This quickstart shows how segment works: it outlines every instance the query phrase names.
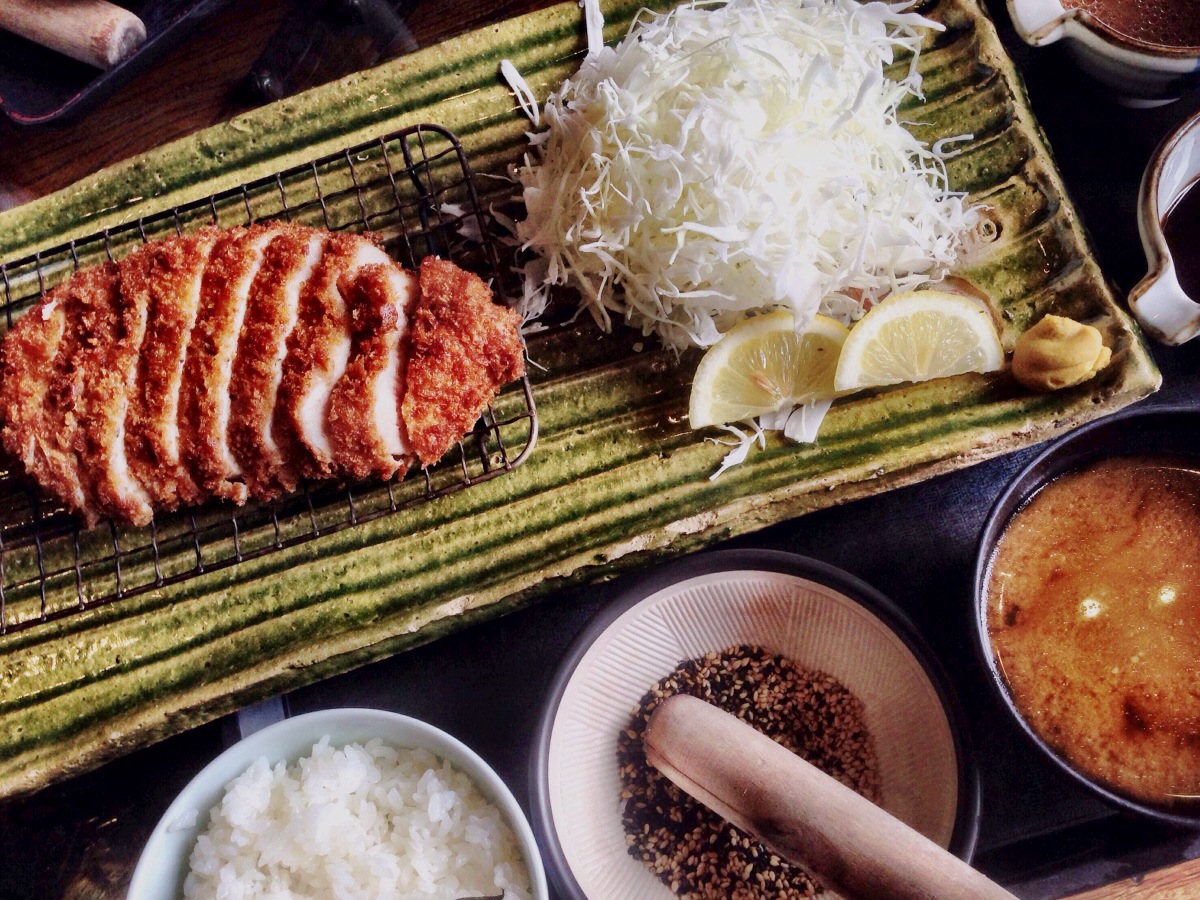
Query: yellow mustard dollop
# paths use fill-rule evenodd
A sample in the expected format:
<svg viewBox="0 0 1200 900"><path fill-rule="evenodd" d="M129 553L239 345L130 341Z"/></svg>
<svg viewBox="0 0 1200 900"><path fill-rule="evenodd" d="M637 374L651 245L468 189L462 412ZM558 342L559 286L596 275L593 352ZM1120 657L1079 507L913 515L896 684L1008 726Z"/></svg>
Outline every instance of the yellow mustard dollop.
<svg viewBox="0 0 1200 900"><path fill-rule="evenodd" d="M1034 391L1050 391L1076 385L1091 378L1107 364L1111 357L1111 350L1103 344L1102 335L1098 329L1066 317L1047 315L1024 333L1016 341L1012 361L1012 373L1019 383Z"/></svg>

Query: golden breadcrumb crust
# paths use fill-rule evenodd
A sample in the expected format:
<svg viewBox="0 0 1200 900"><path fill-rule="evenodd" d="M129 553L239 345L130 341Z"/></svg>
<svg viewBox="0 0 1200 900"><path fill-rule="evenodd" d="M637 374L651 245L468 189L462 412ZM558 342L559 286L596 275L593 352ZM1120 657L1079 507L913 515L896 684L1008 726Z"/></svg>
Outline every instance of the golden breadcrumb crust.
<svg viewBox="0 0 1200 900"><path fill-rule="evenodd" d="M420 265L420 295L412 322L406 386L401 408L411 444L422 465L435 463L473 424L502 385L524 374L523 348L519 336L519 317L516 312L494 304L489 287L477 276L437 257L426 257Z"/></svg>

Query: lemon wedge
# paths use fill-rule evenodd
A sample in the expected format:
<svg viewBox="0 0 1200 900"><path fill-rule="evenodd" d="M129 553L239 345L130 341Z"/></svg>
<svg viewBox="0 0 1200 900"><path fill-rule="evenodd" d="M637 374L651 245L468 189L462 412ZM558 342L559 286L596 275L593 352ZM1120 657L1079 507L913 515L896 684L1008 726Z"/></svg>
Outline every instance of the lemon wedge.
<svg viewBox="0 0 1200 900"><path fill-rule="evenodd" d="M792 313L783 311L750 318L734 327L706 352L697 369L690 397L689 418L692 429L740 421L794 407L810 401L835 397L833 378L841 349L850 331L833 319L818 314L804 332L796 333Z"/></svg>
<svg viewBox="0 0 1200 900"><path fill-rule="evenodd" d="M919 290L892 295L874 307L854 326L844 344L834 378L834 387L840 391L919 381L971 372L990 372L1004 367L1004 353L992 316L977 302L961 295L929 290Z"/></svg>

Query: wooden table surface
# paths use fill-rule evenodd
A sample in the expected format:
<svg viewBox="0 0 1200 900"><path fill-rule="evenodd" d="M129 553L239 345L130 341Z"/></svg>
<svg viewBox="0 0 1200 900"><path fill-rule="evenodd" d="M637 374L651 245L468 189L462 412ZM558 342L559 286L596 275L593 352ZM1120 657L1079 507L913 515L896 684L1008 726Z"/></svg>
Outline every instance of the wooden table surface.
<svg viewBox="0 0 1200 900"><path fill-rule="evenodd" d="M251 3L235 2L209 20L191 37L76 122L60 126L23 128L0 116L0 209L48 194L116 162L208 126L228 120L252 105L241 83L277 27L288 16L302 15L316 3L303 0L261 0ZM529 11L553 5L554 0L458 0L449 14L447 3L405 4L414 7L404 18L419 46L429 46L445 38Z"/></svg>
<svg viewBox="0 0 1200 900"><path fill-rule="evenodd" d="M203 25L193 36L75 123L53 127L21 128L0 117L0 210L55 191L108 165L204 127L227 120L251 105L241 84L271 34L287 16L305 13L303 0L264 0L256 3L234 3ZM50 805L63 802L58 794L39 809L37 797L6 815L0 806L0 823L30 829L29 839L42 843L64 842L72 849L57 855L55 865L61 868L66 897L119 897L138 847L113 850L103 838L112 821L92 816L88 821L72 822L73 810ZM551 0L461 0L456 4L415 3L405 18L418 44L425 47L451 35L550 4ZM1081 900L1148 897L1200 898L1200 861L1193 861L1076 895ZM172 763L169 747L156 755L165 767ZM987 4L997 18L1003 16L1001 0ZM40 855L55 856L54 847L46 847ZM1059 159L1065 168L1071 159Z"/></svg>

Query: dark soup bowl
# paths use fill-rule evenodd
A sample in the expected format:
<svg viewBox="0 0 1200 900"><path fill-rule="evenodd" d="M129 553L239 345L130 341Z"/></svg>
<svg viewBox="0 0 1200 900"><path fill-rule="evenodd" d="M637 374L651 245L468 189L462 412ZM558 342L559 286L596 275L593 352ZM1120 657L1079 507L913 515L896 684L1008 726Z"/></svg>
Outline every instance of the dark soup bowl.
<svg viewBox="0 0 1200 900"><path fill-rule="evenodd" d="M1035 745L1075 779L1120 808L1181 824L1200 827L1200 409L1151 409L1100 420L1072 432L1031 461L1005 489L990 512L981 535L975 571L976 627L983 658L1002 700Z"/></svg>

